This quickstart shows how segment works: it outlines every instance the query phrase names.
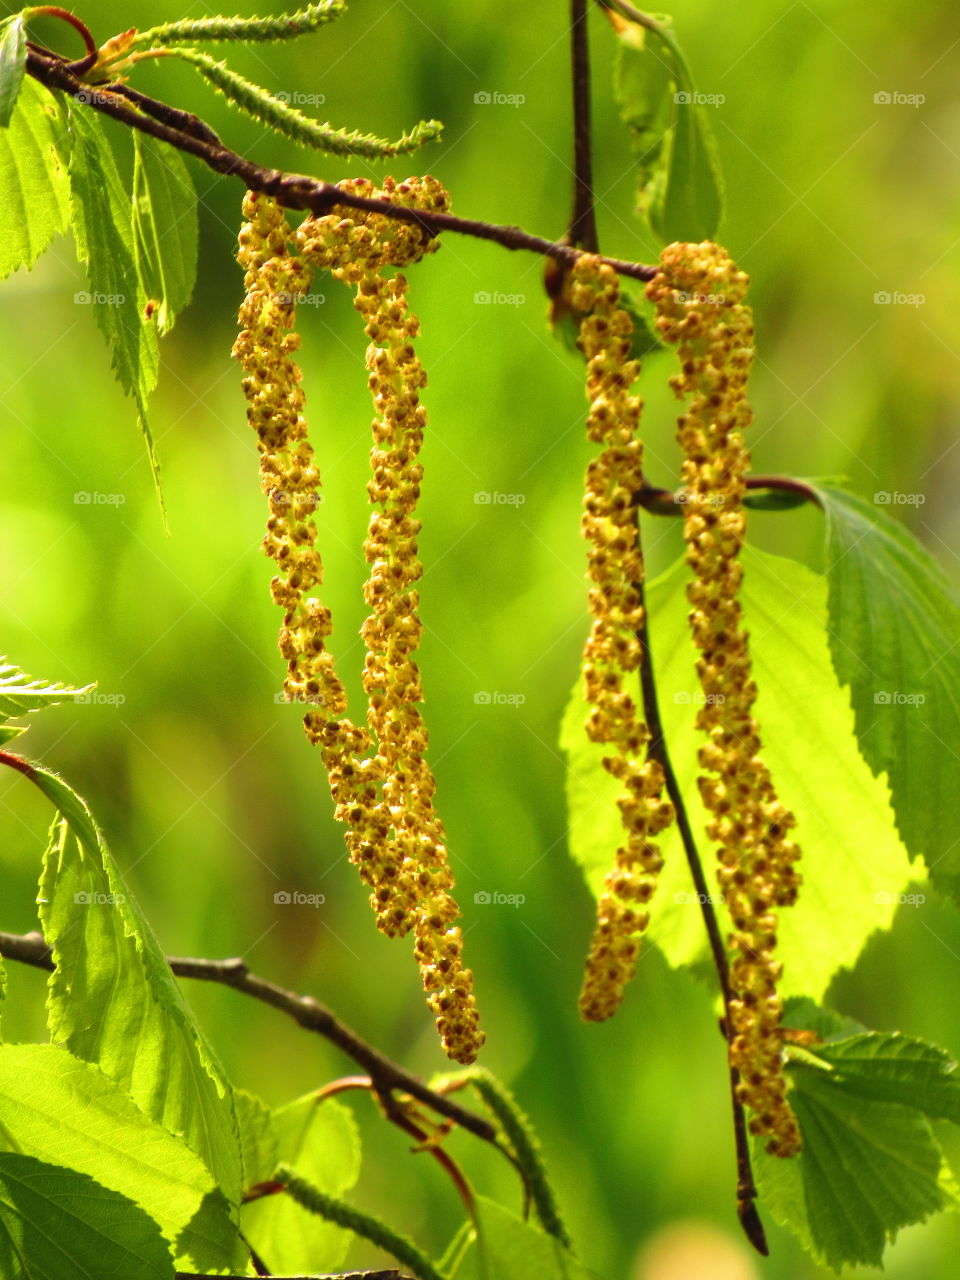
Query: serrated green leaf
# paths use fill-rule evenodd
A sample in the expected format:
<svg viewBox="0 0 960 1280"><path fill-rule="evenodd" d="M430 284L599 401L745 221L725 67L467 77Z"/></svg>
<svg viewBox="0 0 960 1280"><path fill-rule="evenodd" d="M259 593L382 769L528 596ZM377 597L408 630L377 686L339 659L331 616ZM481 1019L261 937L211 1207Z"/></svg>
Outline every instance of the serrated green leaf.
<svg viewBox="0 0 960 1280"><path fill-rule="evenodd" d="M769 511L780 511L794 509L807 503L808 498L801 494L781 489L773 488L769 489L748 491L743 497L743 505L749 509Z"/></svg>
<svg viewBox="0 0 960 1280"><path fill-rule="evenodd" d="M133 1276L147 1280L172 1280L175 1265L158 1226L136 1203L83 1173L46 1163L29 1155L4 1152L0 1154L0 1272L6 1280L129 1280Z"/></svg>
<svg viewBox="0 0 960 1280"><path fill-rule="evenodd" d="M165 1239L173 1246L200 1208L205 1197L215 1189L212 1175L203 1162L182 1141L145 1116L123 1089L93 1065L78 1059L63 1048L52 1045L0 1045L0 1140L6 1148L84 1173L132 1200L158 1223Z"/></svg>
<svg viewBox="0 0 960 1280"><path fill-rule="evenodd" d="M850 688L861 752L876 774L887 773L899 831L912 855L922 855L936 881L960 899L960 848L955 837L960 825L960 788L957 784L957 762L960 755L960 610L940 567L911 534L876 506L834 487L814 485L826 514L831 656L840 681Z"/></svg>
<svg viewBox="0 0 960 1280"><path fill-rule="evenodd" d="M756 709L763 741L761 752L783 801L797 816L803 880L797 906L779 913L778 956L784 961L783 994L805 994L819 1000L837 969L853 964L871 932L889 926L911 875L908 855L898 839L885 784L870 773L857 748L850 705L831 668L826 635L826 583L801 565L748 548L744 552L743 606L759 693ZM689 813L708 882L714 885L714 849L703 833L707 818L696 787L697 753L702 737L694 723L700 691L694 668L696 654L689 636L685 585L690 572L682 562L649 586L647 595L651 644L667 745ZM583 726L586 714L579 682L564 719L561 740L569 759L567 779L572 854L585 870L590 887L597 893L620 841L617 783L602 768L603 749L587 741ZM649 939L660 946L672 966L706 964L708 954L700 909L675 826L660 841L666 863L650 908ZM722 906L718 903L722 931L728 932Z"/></svg>
<svg viewBox="0 0 960 1280"><path fill-rule="evenodd" d="M42 707L56 705L63 702L83 700L87 698L94 687L92 683L82 687L67 686L59 682L52 683L42 679L32 679L16 666L7 662L6 657L0 657L0 721L38 710ZM21 731L22 727L11 726L11 737Z"/></svg>
<svg viewBox="0 0 960 1280"><path fill-rule="evenodd" d="M177 314L190 302L195 282L198 252L198 223L196 194L184 161L176 150L134 130L133 213L134 248L138 275L144 296L159 303L156 315L158 332L163 335L172 328Z"/></svg>
<svg viewBox="0 0 960 1280"><path fill-rule="evenodd" d="M697 93L684 69L676 82L683 87L676 90L672 98L672 121L666 137L661 168L650 192L648 215L651 228L666 243L677 241L696 243L714 238L723 214L722 182L711 129Z"/></svg>
<svg viewBox="0 0 960 1280"><path fill-rule="evenodd" d="M28 76L23 82L7 129L0 132L0 233L0 280L22 265L31 268L56 234L64 232L69 224L70 192L66 166L69 142L60 105L53 95Z"/></svg>
<svg viewBox="0 0 960 1280"><path fill-rule="evenodd" d="M529 1280L532 1276L540 1280L596 1280L595 1275L556 1239L517 1217L499 1204L482 1196L475 1196L474 1208L476 1232L474 1245L464 1253L462 1261L454 1274L456 1280Z"/></svg>
<svg viewBox="0 0 960 1280"><path fill-rule="evenodd" d="M948 1120L960 1125L960 1079L956 1063L945 1050L920 1040L897 1033L881 1033L869 1032L815 1047L816 1056L834 1067L834 1079L849 1092L863 1097L906 1105L918 1109L931 1118Z"/></svg>
<svg viewBox="0 0 960 1280"><path fill-rule="evenodd" d="M67 813L80 809L81 819L57 820L45 858L39 897L41 922L57 968L50 981L47 1008L51 1039L99 1067L129 1093L148 1116L180 1136L206 1164L235 1212L241 1194L241 1157L230 1088L213 1051L190 1012L138 904L121 879L103 838L84 802L71 791ZM57 778L61 793L67 785Z"/></svg>
<svg viewBox="0 0 960 1280"><path fill-rule="evenodd" d="M356 1123L350 1110L333 1099L319 1100L313 1092L273 1112L278 1160L286 1164L296 1163L297 1173L326 1195L340 1197L355 1185L360 1171L360 1143ZM242 1211L242 1230L254 1249L274 1271L287 1272L318 1269L334 1270L343 1262L350 1242L350 1233L321 1217L311 1214L287 1196L273 1196L246 1204Z"/></svg>
<svg viewBox="0 0 960 1280"><path fill-rule="evenodd" d="M821 1040L860 1034L867 1029L862 1024L851 1018L819 1005L808 997L792 996L784 1002L782 1022L784 1026L796 1029L814 1031ZM819 1054L821 1045L816 1050Z"/></svg>
<svg viewBox="0 0 960 1280"><path fill-rule="evenodd" d="M95 318L112 352L112 367L123 389L135 402L159 500L163 509L158 459L146 415L147 401L158 380L158 352L156 326L144 315L147 299L139 283L134 250L129 196L123 188L111 147L100 123L86 107L74 105L69 113L74 139L70 160L71 218L79 259L86 264L90 290L76 295L76 301L92 305Z"/></svg>
<svg viewBox="0 0 960 1280"><path fill-rule="evenodd" d="M261 1098L245 1090L234 1089L234 1103L241 1148L243 1174L242 1178L245 1189L270 1178L279 1160L275 1127L271 1110Z"/></svg>
<svg viewBox="0 0 960 1280"><path fill-rule="evenodd" d="M759 1143L754 1143L754 1168L763 1204L777 1221L794 1231L813 1255L836 1270L847 1264L881 1265L884 1246L902 1227L919 1222L952 1203L944 1186L945 1162L925 1116L916 1108L866 1097L850 1076L820 1071L795 1062L788 1064L787 1074L791 1084L790 1099L800 1125L804 1146L798 1156L785 1160L769 1156ZM844 1041L829 1047L836 1054ZM826 1059L826 1052L817 1047L816 1054Z"/></svg>
<svg viewBox="0 0 960 1280"><path fill-rule="evenodd" d="M23 82L26 63L26 42L23 15L18 13L0 24L0 127L7 128Z"/></svg>

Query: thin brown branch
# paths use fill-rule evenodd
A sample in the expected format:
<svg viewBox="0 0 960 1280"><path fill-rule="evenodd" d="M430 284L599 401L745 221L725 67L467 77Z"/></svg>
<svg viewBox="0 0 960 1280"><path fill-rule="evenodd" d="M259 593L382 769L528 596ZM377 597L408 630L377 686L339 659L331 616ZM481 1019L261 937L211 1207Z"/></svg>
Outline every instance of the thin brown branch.
<svg viewBox="0 0 960 1280"><path fill-rule="evenodd" d="M444 230L494 242L511 251L525 250L547 256L571 267L582 252L572 246L531 235L520 228L461 218L448 213L417 210L386 201L345 192L335 184L309 176L265 168L224 146L207 126L195 116L188 116L189 125L175 125L176 109L141 94L134 95L124 86L93 86L76 77L63 60L31 48L27 55L27 72L47 88L61 90L92 109L196 157L216 173L240 178L248 188L274 197L283 207L324 215L337 206L355 208L419 225L432 236ZM619 274L646 281L652 279L658 267L612 258L601 259Z"/></svg>
<svg viewBox="0 0 960 1280"><path fill-rule="evenodd" d="M598 239L595 215L592 163L590 72L587 15L587 0L571 0L571 41L574 157L574 182L573 209L567 238L571 244L591 253L598 253Z"/></svg>
<svg viewBox="0 0 960 1280"><path fill-rule="evenodd" d="M706 879L680 786L672 765L659 708L648 629L644 583L633 584L640 595L643 622L636 634L641 647L640 678L644 717L650 733L648 756L660 764L664 775L666 791L675 809L678 829L699 903L720 988L726 1016L721 1027L726 1043L730 1024L729 1009L734 995L730 985L728 958L710 890ZM767 1256L769 1252L763 1227L756 1207L757 1189L753 1178L745 1114L737 1095L738 1074L735 1067L729 1065L737 1173L737 1199L738 1217L748 1239L761 1255ZM637 541L640 545L639 498L637 494L635 509Z"/></svg>
<svg viewBox="0 0 960 1280"><path fill-rule="evenodd" d="M280 1010L305 1029L321 1035L364 1068L371 1078L377 1093L389 1101L397 1090L406 1093L484 1141L498 1146L496 1128L482 1117L432 1089L366 1042L331 1011L310 996L303 996L279 986L250 972L243 960L238 958L220 960L168 957L170 968L176 976L220 983ZM0 932L0 955L49 971L55 968L49 948L39 931L21 935Z"/></svg>
<svg viewBox="0 0 960 1280"><path fill-rule="evenodd" d="M647 485L634 496L640 507L654 515L680 517L684 515L688 498L686 489L672 490ZM783 476L751 476L746 479L746 490L751 491L774 490L793 494L820 507L820 497L812 486L796 478Z"/></svg>
<svg viewBox="0 0 960 1280"><path fill-rule="evenodd" d="M348 1273L315 1273L292 1276L275 1276L273 1280L410 1280L407 1276L398 1270L353 1271ZM224 1276L218 1273L215 1277L206 1273L184 1272L177 1271L174 1280L247 1280L246 1276L235 1275L231 1276Z"/></svg>

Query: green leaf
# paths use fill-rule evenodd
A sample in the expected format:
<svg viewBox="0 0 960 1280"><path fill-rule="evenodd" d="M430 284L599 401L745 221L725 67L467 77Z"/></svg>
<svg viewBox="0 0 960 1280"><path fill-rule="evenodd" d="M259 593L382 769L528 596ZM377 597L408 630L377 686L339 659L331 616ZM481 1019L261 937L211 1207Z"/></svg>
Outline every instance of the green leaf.
<svg viewBox="0 0 960 1280"><path fill-rule="evenodd" d="M834 1079L848 1091L863 1097L915 1107L931 1118L944 1119L960 1125L960 1078L956 1063L944 1049L899 1033L877 1033L869 1032L816 1047L815 1054L834 1068Z"/></svg>
<svg viewBox="0 0 960 1280"><path fill-rule="evenodd" d="M278 1161L296 1166L297 1172L322 1193L336 1198L355 1186L360 1170L360 1140L353 1112L333 1099L321 1100L312 1092L273 1112L273 1126ZM349 1231L307 1211L288 1196L272 1196L246 1204L242 1211L242 1230L256 1252L278 1273L317 1269L333 1270L344 1261L350 1241Z"/></svg>
<svg viewBox="0 0 960 1280"><path fill-rule="evenodd" d="M342 0L321 0L291 14L265 18L218 17L182 20L157 26L138 33L129 48L165 46L183 42L204 41L276 41L294 37L311 32L345 12L346 6Z"/></svg>
<svg viewBox="0 0 960 1280"><path fill-rule="evenodd" d="M26 43L23 14L17 14L0 24L0 127L7 128L22 85L26 63Z"/></svg>
<svg viewBox="0 0 960 1280"><path fill-rule="evenodd" d="M407 154L440 137L443 126L436 120L422 122L396 140L391 141L357 131L339 129L306 116L278 95L273 94L230 69L227 65L198 50L173 48L169 53L188 62L235 105L262 123L304 145L336 155L362 156L375 159Z"/></svg>
<svg viewBox="0 0 960 1280"><path fill-rule="evenodd" d="M759 694L756 707L763 743L761 752L783 802L797 814L803 880L797 906L779 913L778 955L784 962L782 994L804 994L819 1000L837 969L853 964L873 930L889 927L911 874L907 853L898 840L885 784L873 776L858 751L848 699L833 674L826 642L826 582L798 563L745 548L742 600ZM703 737L694 724L700 690L694 668L696 654L689 636L685 587L690 570L681 562L648 587L649 626L660 705L669 750L709 883L714 884L713 848L704 835L706 816L697 787L697 752ZM586 714L579 683L565 717L561 740L569 759L567 779L572 854L583 867L596 894L620 844L617 784L602 768L603 749L587 741L583 726ZM651 907L648 934L674 966L706 964L708 955L701 913L675 826L660 840L665 863ZM718 905L722 931L727 932L722 906Z"/></svg>
<svg viewBox="0 0 960 1280"><path fill-rule="evenodd" d="M705 109L705 98L696 88L669 18L658 18L648 29L607 11L619 38L613 89L630 132L638 166L638 211L649 219L652 230L666 243L677 241L696 242L713 239L723 214L722 180L712 131Z"/></svg>
<svg viewBox="0 0 960 1280"><path fill-rule="evenodd" d="M955 838L960 825L960 789L957 785L957 762L960 751L960 610L941 569L926 550L900 525L875 506L837 488L814 485L826 513L831 656L841 682L850 687L860 749L875 774L887 773L898 830L912 855L923 855L935 880L960 900L960 845Z"/></svg>
<svg viewBox="0 0 960 1280"><path fill-rule="evenodd" d="M881 1265L884 1246L904 1226L921 1221L941 1209L954 1206L946 1164L924 1113L939 1116L955 1111L957 1086L950 1078L954 1066L939 1049L903 1037L870 1033L818 1047L809 1057L828 1069L797 1061L787 1062L791 1102L800 1124L804 1145L799 1155L786 1161L768 1156L760 1143L754 1143L754 1167L763 1203L775 1219L796 1233L813 1255L836 1270L847 1264Z"/></svg>
<svg viewBox="0 0 960 1280"><path fill-rule="evenodd" d="M79 1060L62 1047L35 1045L0 1045L0 1141L9 1149L95 1177L102 1185L131 1199L158 1224L164 1237L172 1246L197 1213L205 1197L216 1188L207 1166L177 1137L146 1117L124 1090L93 1065Z"/></svg>
<svg viewBox="0 0 960 1280"><path fill-rule="evenodd" d="M69 115L75 138L70 160L71 218L79 259L86 264L90 290L75 296L77 301L92 304L97 323L112 351L112 366L124 391L135 400L140 428L145 440L158 497L163 509L158 460L146 416L147 400L157 381L158 367L157 333L153 322L145 317L146 296L140 287L135 257L129 198L121 182L110 144L98 120L83 106L73 106Z"/></svg>
<svg viewBox="0 0 960 1280"><path fill-rule="evenodd" d="M42 707L56 705L63 702L86 700L94 687L92 683L80 688L31 678L15 665L8 663L5 657L0 657L0 721L38 710ZM20 731L20 727L12 726L13 735Z"/></svg>
<svg viewBox="0 0 960 1280"><path fill-rule="evenodd" d="M541 1280L594 1280L595 1274L586 1267L556 1239L517 1217L497 1203L482 1196L476 1196L475 1201L476 1238L474 1247L467 1252L460 1266L453 1274L457 1280L528 1280L531 1276Z"/></svg>
<svg viewBox="0 0 960 1280"><path fill-rule="evenodd" d="M62 112L57 100L33 79L28 77L23 81L7 130L0 131L0 230L0 280L22 265L31 268L56 234L64 232L69 224L70 199L66 163L69 145Z"/></svg>
<svg viewBox="0 0 960 1280"><path fill-rule="evenodd" d="M131 1200L82 1173L49 1164L28 1155L0 1152L0 1272L6 1280L131 1280L173 1280L174 1264L157 1224Z"/></svg>
<svg viewBox="0 0 960 1280"><path fill-rule="evenodd" d="M279 1158L277 1150L277 1139L272 1114L266 1103L259 1097L245 1090L234 1089L234 1105L240 1140L242 1159L242 1181L245 1189L271 1178Z"/></svg>
<svg viewBox="0 0 960 1280"><path fill-rule="evenodd" d="M51 1038L81 1058L96 1064L130 1094L146 1115L179 1136L203 1159L231 1206L238 1206L241 1192L241 1155L230 1090L215 1056L189 1010L139 906L122 881L100 831L83 801L72 792L60 801L67 817L55 823L45 859L39 897L42 925L57 968L49 983L48 1022ZM67 785L57 778L61 797Z"/></svg>
<svg viewBox="0 0 960 1280"><path fill-rule="evenodd" d="M198 251L198 223L196 194L184 161L176 150L134 130L133 211L134 252L141 289L147 298L158 302L157 329L162 336L173 327L176 316L189 302L195 285Z"/></svg>

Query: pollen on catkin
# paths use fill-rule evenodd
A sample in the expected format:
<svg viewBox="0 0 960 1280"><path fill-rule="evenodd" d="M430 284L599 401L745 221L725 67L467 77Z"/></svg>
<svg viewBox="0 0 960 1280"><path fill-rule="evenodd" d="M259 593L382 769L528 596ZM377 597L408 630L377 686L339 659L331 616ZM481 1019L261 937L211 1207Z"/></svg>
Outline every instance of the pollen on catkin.
<svg viewBox="0 0 960 1280"><path fill-rule="evenodd" d="M314 704L305 717L306 736L321 749L339 819L346 823L348 855L369 887L379 928L394 937L412 930L423 983L446 1053L459 1062L472 1062L482 1042L469 970L462 965L462 941L443 827L434 806L435 781L425 758L427 731L417 704L424 699L415 654L422 629L416 585L423 571L418 557L416 508L423 469L418 460L426 417L418 396L427 379L412 347L420 324L407 308L405 278L385 270L411 264L436 247L421 225L362 210L306 218L294 234L265 216L260 198L248 198L248 223L241 235L241 261L247 268L248 298L240 317L244 328L235 350L245 365L252 423L268 422L270 467L288 480L286 458L273 456L295 428L286 420L302 422L298 371L278 367L265 353L274 335L265 335L264 304L250 299L272 286L275 273L296 274L300 292L314 269L323 269L355 288L355 305L364 320L368 337L367 364L375 411L369 499L374 508L363 550L371 569L363 591L371 612L362 629L367 652L363 680L368 703L366 728L345 719L346 700L323 642L330 631L329 613L315 601L302 601L303 590L321 579L318 557L312 575L280 575L273 596L288 610L280 643L290 671L286 692ZM387 178L380 190L363 178L341 184L343 190L425 210L445 210L449 197L430 177L399 183ZM276 543L264 546L284 567L293 553L289 544L298 531L288 522L273 529ZM287 253L291 238L297 255ZM305 608L306 625L297 625Z"/></svg>
<svg viewBox="0 0 960 1280"><path fill-rule="evenodd" d="M641 587L644 569L638 535L635 495L642 485L642 443L638 435L642 401L629 391L639 372L638 362L629 358L632 321L620 304L616 274L593 255L580 256L572 274L571 299L582 316L579 344L587 362L588 439L603 446L586 471L582 533L588 543L589 607L593 619L583 655L584 691L590 710L585 728L590 739L611 749L602 764L623 786L618 802L624 836L600 896L579 1004L583 1018L599 1022L614 1014L634 973L649 914L645 909L654 892L663 860L653 838L671 823L675 811L663 794L664 777L661 765L646 754L650 735L636 702L639 669L644 658L639 634L644 621Z"/></svg>
<svg viewBox="0 0 960 1280"><path fill-rule="evenodd" d="M750 1132L770 1138L766 1149L777 1156L793 1156L802 1146L798 1125L788 1101L782 1064L781 1001L776 986L783 966L776 960L777 908L794 904L801 878L795 866L801 852L788 834L796 825L794 816L780 801L761 755L760 731L753 710L757 689L752 679L749 646L738 597L742 576L739 554L745 538L744 492L750 457L742 435L753 417L745 394L753 352L753 316L743 301L749 281L717 244L706 243L668 245L646 294L657 307L657 330L664 341L677 346L682 372L670 379L676 395L687 403L678 421L678 438L683 450L684 530L692 579L687 589L692 635L700 654L697 669L704 696L696 724L708 737L698 756L705 773L697 781L710 818L706 832L718 847L718 879L732 924L730 982L734 997L728 1010L730 1059L739 1076L738 1097L752 1112Z"/></svg>

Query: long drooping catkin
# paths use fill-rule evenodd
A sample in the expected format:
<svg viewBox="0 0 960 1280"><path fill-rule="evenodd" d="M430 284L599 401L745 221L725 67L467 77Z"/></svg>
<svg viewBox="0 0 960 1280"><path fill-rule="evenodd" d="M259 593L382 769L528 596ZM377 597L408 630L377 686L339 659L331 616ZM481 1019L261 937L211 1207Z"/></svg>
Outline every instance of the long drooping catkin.
<svg viewBox="0 0 960 1280"><path fill-rule="evenodd" d="M743 301L748 281L719 246L707 243L670 245L662 254L660 272L646 290L658 311L657 328L664 340L677 346L682 370L670 382L686 406L678 422L678 437L684 453L686 559L693 573L688 590L692 636L701 655L696 665L704 696L696 723L708 738L699 753L701 796L711 816L707 834L717 843L718 879L732 923L730 981L735 998L728 1009L730 1058L739 1075L738 1097L754 1112L750 1131L769 1138L768 1151L785 1157L796 1153L801 1141L796 1120L787 1100L779 1028L783 1008L776 988L782 965L775 959L777 920L774 908L793 904L801 880L795 866L800 851L788 835L796 820L779 799L760 753L760 731L752 709L757 694L738 594L743 572L738 556L745 536L744 492L750 458L742 436L752 417L745 390L753 354L753 317Z"/></svg>

